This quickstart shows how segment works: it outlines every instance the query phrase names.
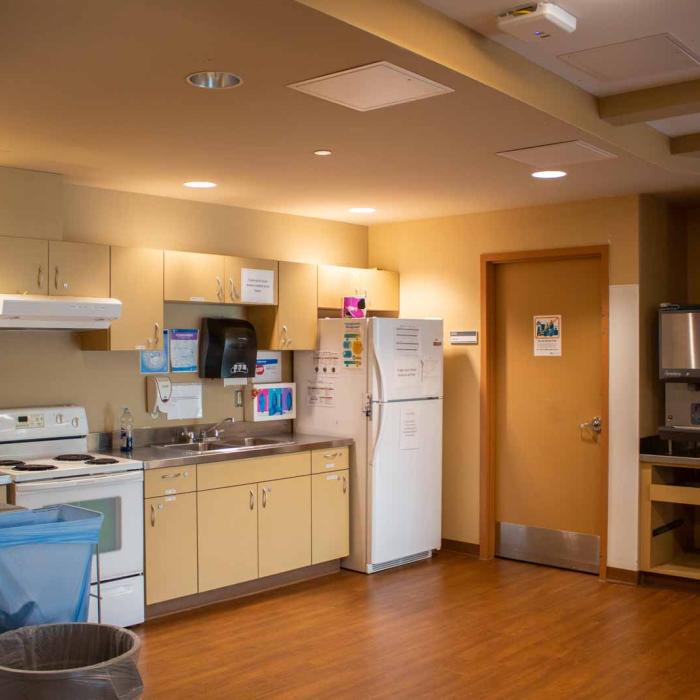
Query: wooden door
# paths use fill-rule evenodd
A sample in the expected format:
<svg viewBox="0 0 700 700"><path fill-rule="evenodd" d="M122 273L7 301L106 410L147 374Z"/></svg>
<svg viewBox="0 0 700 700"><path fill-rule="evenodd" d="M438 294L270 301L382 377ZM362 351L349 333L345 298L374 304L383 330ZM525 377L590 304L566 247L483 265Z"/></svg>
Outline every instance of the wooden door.
<svg viewBox="0 0 700 700"><path fill-rule="evenodd" d="M279 302L276 327L276 349L287 350L309 350L315 348L317 331L317 265L280 261L279 266Z"/></svg>
<svg viewBox="0 0 700 700"><path fill-rule="evenodd" d="M265 482L258 485L258 497L259 575L263 577L311 565L311 476L304 476Z"/></svg>
<svg viewBox="0 0 700 700"><path fill-rule="evenodd" d="M258 575L258 541L257 484L197 492L198 511L198 535L199 591L201 592L255 579Z"/></svg>
<svg viewBox="0 0 700 700"><path fill-rule="evenodd" d="M168 301L221 303L225 302L224 288L225 260L224 256L209 254L174 251L164 251L164 298Z"/></svg>
<svg viewBox="0 0 700 700"><path fill-rule="evenodd" d="M113 247L111 249L111 296L122 301L121 317L112 323L110 331L110 350L162 349L164 317L163 290L163 251L153 249Z"/></svg>
<svg viewBox="0 0 700 700"><path fill-rule="evenodd" d="M341 558L348 556L349 552L349 470L345 470L324 474L316 474L311 477L312 483L312 563L314 564Z"/></svg>
<svg viewBox="0 0 700 700"><path fill-rule="evenodd" d="M607 296L603 297L603 279L607 280L599 256L566 259L521 261L497 265L494 274L494 353L495 409L494 413L496 552L503 556L592 572L599 569L601 526L604 520L603 481L606 477L606 439L593 425L584 425L606 415L606 359L603 354Z"/></svg>
<svg viewBox="0 0 700 700"><path fill-rule="evenodd" d="M148 605L197 593L197 514L196 493L145 499L145 569L146 601Z"/></svg>
<svg viewBox="0 0 700 700"><path fill-rule="evenodd" d="M366 291L367 311L399 311L399 273L390 271L373 269L365 270L365 283L363 287Z"/></svg>
<svg viewBox="0 0 700 700"><path fill-rule="evenodd" d="M48 241L43 240L6 237L0 237L0 294L48 294Z"/></svg>
<svg viewBox="0 0 700 700"><path fill-rule="evenodd" d="M244 304L259 304L257 303L276 305L278 301L278 265L277 261L258 259L243 258L229 256L225 257L225 299L227 303ZM274 275L272 287L272 301L257 302L249 298L244 301L245 294L243 288L242 274L244 269L271 271Z"/></svg>
<svg viewBox="0 0 700 700"><path fill-rule="evenodd" d="M110 296L110 251L109 246L97 244L77 243L62 241L49 241L49 295L61 296L89 297L106 298Z"/></svg>

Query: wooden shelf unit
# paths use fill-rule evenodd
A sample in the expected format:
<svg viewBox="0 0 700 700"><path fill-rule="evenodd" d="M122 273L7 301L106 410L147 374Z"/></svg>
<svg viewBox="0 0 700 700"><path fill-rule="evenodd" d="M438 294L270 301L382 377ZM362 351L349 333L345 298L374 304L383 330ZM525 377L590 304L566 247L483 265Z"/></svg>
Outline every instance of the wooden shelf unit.
<svg viewBox="0 0 700 700"><path fill-rule="evenodd" d="M700 466L691 462L670 464L647 462L642 462L640 469L640 571L691 579L700 580Z"/></svg>

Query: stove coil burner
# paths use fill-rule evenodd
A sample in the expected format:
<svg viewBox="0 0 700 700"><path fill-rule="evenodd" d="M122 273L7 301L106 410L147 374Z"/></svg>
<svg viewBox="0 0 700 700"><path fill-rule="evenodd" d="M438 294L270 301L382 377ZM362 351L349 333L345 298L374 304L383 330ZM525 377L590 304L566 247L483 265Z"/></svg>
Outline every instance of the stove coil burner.
<svg viewBox="0 0 700 700"><path fill-rule="evenodd" d="M57 467L52 465L44 464L21 464L14 467L14 471L22 471L33 472L53 470L57 469Z"/></svg>
<svg viewBox="0 0 700 700"><path fill-rule="evenodd" d="M91 458L86 461L85 464L96 465L105 465L114 464L118 463L118 460L113 458Z"/></svg>
<svg viewBox="0 0 700 700"><path fill-rule="evenodd" d="M84 462L93 458L91 454L81 454L77 453L75 454L66 454L60 455L54 458L57 461L75 462L82 461Z"/></svg>
<svg viewBox="0 0 700 700"><path fill-rule="evenodd" d="M2 459L0 462L0 467L16 467L24 465L24 462L20 460Z"/></svg>

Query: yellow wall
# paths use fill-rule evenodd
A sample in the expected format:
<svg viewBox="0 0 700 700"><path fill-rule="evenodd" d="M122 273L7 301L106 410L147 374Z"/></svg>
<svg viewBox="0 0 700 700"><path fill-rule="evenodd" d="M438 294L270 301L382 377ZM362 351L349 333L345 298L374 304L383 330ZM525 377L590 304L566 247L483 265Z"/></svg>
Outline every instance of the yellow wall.
<svg viewBox="0 0 700 700"><path fill-rule="evenodd" d="M686 210L684 219L685 230L687 234L687 281L688 293L687 302L695 304L700 304L700 208L697 207Z"/></svg>
<svg viewBox="0 0 700 700"><path fill-rule="evenodd" d="M407 317L435 316L445 318L445 333L456 329L480 329L480 253L610 243L610 284L637 284L639 279L638 239L639 197L631 196L548 206L465 215L438 219L370 226L369 235L369 264L399 271L401 276L401 315ZM443 490L443 538L478 543L479 483L479 399L480 347L445 345L445 380Z"/></svg>
<svg viewBox="0 0 700 700"><path fill-rule="evenodd" d="M367 227L335 222L62 184L60 176L0 168L0 235L37 237L138 246L238 254L245 256L357 266L367 266ZM137 352L81 352L76 334L60 331L0 331L0 407L65 403L85 404L92 431L114 430L122 405L131 407L137 427L167 424L163 417L155 421L146 414L144 378L139 374ZM242 420L242 411L233 408L233 390L214 380L204 380L204 422L212 422L230 414ZM166 327L198 327L201 315L240 315L241 308L231 307L166 304ZM197 375L182 375L183 380Z"/></svg>

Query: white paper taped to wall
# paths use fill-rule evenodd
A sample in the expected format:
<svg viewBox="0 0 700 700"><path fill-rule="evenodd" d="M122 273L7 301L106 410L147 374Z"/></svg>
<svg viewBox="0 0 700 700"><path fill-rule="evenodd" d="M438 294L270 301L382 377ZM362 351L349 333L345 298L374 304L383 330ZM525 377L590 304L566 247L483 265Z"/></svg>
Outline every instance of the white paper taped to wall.
<svg viewBox="0 0 700 700"><path fill-rule="evenodd" d="M202 408L202 384L198 382L177 383L173 381L170 396L166 401L159 393L156 393L155 400L155 408L160 412L167 415L168 420L201 418L203 413Z"/></svg>

